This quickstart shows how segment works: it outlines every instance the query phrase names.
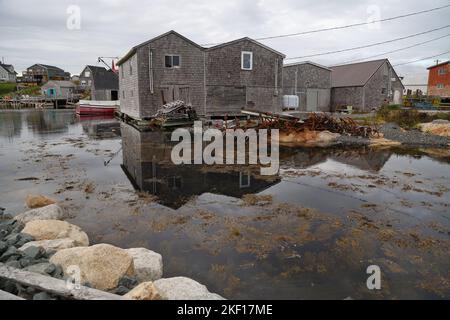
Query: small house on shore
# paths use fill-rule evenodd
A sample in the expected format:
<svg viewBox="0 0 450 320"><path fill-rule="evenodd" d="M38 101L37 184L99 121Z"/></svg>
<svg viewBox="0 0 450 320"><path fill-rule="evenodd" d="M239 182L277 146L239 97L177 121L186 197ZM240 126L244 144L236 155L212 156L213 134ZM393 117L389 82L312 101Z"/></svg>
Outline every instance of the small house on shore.
<svg viewBox="0 0 450 320"><path fill-rule="evenodd" d="M70 99L75 92L76 86L75 84L70 81L63 81L51 80L53 81L49 81L41 87L41 91L44 96L48 98L55 99Z"/></svg>
<svg viewBox="0 0 450 320"><path fill-rule="evenodd" d="M330 68L308 61L302 62L285 65L283 71L283 95L298 97L298 103L296 107L298 111L309 112L330 112L331 96L331 87L332 71ZM283 107L292 107L286 105Z"/></svg>
<svg viewBox="0 0 450 320"><path fill-rule="evenodd" d="M114 72L103 67L93 66L88 65L84 69L80 74L79 80L80 84L80 89L84 91L89 92L91 100L104 101L115 101L119 100L118 91L119 93L119 80L118 75Z"/></svg>
<svg viewBox="0 0 450 320"><path fill-rule="evenodd" d="M43 84L51 80L64 81L70 81L70 73L66 72L62 69L57 67L43 64L35 64L31 66L23 73L22 82L26 82L33 83Z"/></svg>
<svg viewBox="0 0 450 320"><path fill-rule="evenodd" d="M445 61L447 62L440 63L428 68L429 73L428 86L428 95L436 97L445 98L450 98L450 61Z"/></svg>
<svg viewBox="0 0 450 320"><path fill-rule="evenodd" d="M148 119L153 117L161 106L176 100L182 100L200 115L211 116L239 115L242 108L250 108L266 111L281 111L282 93L282 72L284 55L252 39L244 38L206 49L173 30L132 48L117 64L119 68L120 98L121 112L134 119Z"/></svg>
<svg viewBox="0 0 450 320"><path fill-rule="evenodd" d="M4 64L0 63L0 82L16 82L16 78L17 74L15 71L13 66L9 64Z"/></svg>
<svg viewBox="0 0 450 320"><path fill-rule="evenodd" d="M332 112L344 107L352 106L354 110L365 111L369 111L380 108L384 103L401 104L404 87L401 80L390 63L387 59L378 60L337 66L331 67L332 71L332 94L331 98L332 104Z"/></svg>

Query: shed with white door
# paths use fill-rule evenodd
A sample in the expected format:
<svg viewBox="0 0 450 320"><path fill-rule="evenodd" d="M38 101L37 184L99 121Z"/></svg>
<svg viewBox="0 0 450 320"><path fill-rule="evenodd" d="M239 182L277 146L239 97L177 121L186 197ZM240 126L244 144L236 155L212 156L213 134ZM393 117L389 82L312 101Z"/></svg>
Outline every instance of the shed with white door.
<svg viewBox="0 0 450 320"><path fill-rule="evenodd" d="M298 106L297 110L311 112L329 112L331 103L331 69L316 63L308 61L284 65L283 72L283 94L286 96L298 96ZM292 108L292 106L283 105L286 108ZM283 100L291 102L292 98Z"/></svg>

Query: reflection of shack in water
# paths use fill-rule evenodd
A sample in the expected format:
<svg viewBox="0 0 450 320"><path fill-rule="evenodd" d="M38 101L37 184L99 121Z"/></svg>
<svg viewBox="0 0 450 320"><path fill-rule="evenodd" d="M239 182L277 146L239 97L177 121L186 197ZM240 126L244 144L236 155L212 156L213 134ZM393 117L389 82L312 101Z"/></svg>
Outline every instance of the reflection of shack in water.
<svg viewBox="0 0 450 320"><path fill-rule="evenodd" d="M120 122L113 117L90 117L86 118L79 118L82 124L83 130L90 138L97 139L107 139L114 138L120 136L121 132Z"/></svg>
<svg viewBox="0 0 450 320"><path fill-rule="evenodd" d="M381 149L375 149L367 147L359 147L357 148L305 148L293 150L283 150L280 154L280 161L282 166L291 168L304 169L324 163L328 160L332 160L340 163L349 165L361 170L369 172L379 172L384 166L393 154L393 151Z"/></svg>
<svg viewBox="0 0 450 320"><path fill-rule="evenodd" d="M260 168L256 166L218 166L196 165L174 165L171 160L171 151L175 143L170 141L170 133L156 132L141 132L130 126L123 123L121 124L123 153L123 164L122 168L136 189L154 194L158 197L161 204L177 209L186 203L191 197L205 193L214 193L238 198L244 195L258 193L280 182L280 178L276 176L266 177L260 175Z"/></svg>

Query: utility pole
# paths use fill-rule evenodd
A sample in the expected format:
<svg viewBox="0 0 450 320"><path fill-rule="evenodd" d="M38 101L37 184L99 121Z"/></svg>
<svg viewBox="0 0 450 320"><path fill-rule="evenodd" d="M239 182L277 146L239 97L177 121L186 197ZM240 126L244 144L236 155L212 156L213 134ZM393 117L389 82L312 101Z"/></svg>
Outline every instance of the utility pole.
<svg viewBox="0 0 450 320"><path fill-rule="evenodd" d="M440 60L436 60L435 63L436 61L436 65L439 65Z"/></svg>

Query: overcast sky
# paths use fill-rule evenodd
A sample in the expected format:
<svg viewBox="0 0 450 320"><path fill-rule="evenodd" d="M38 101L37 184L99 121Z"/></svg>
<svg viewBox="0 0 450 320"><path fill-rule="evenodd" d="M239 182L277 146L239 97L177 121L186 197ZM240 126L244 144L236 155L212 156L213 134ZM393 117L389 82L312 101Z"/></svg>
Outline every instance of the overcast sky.
<svg viewBox="0 0 450 320"><path fill-rule="evenodd" d="M229 0L225 1L203 0L182 1L150 0L145 1L127 0L54 0L0 0L0 57L4 57L6 63L13 64L19 73L34 63L41 63L55 65L78 75L86 64L97 65L97 56L123 56L133 46L172 29L200 44L222 42L246 36L254 38L312 30L367 21L379 12L381 19L450 4L450 0L395 0L391 1L365 0L344 0L340 1L316 0ZM413 17L382 23L371 27L367 26L266 41L262 42L292 57L343 49L397 38L449 25L450 7L442 10ZM413 38L371 48L307 59L326 65L334 65L351 60L383 53L449 34L450 28ZM387 56L393 64L405 62L435 55L450 50L450 36L438 41ZM430 60L396 68L399 75L405 77L404 83L427 83L427 69L436 59ZM74 22L66 11L73 4L80 8L80 29L67 28L67 20ZM439 58L444 61L450 59L450 53Z"/></svg>

